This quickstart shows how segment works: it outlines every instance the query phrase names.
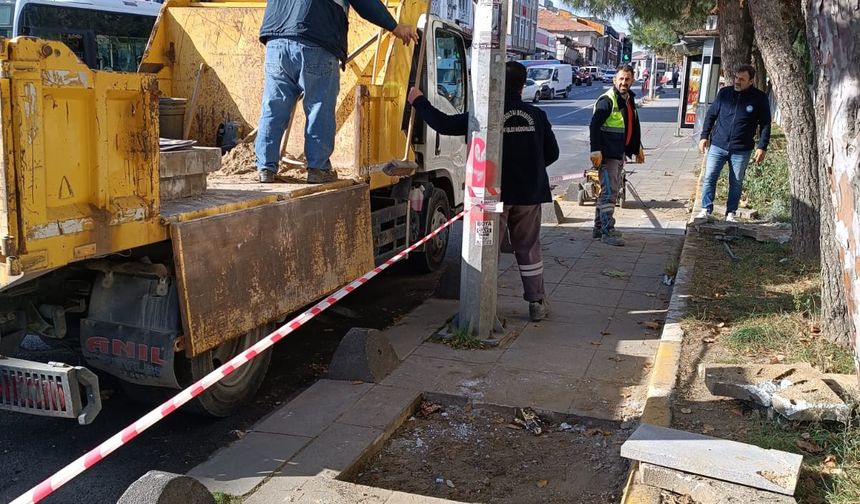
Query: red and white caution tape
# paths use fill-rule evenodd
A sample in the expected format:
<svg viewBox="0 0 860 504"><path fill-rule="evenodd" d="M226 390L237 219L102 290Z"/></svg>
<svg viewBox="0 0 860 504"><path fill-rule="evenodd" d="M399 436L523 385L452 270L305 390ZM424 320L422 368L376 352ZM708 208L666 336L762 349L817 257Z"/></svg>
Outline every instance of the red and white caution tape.
<svg viewBox="0 0 860 504"><path fill-rule="evenodd" d="M201 379L179 393L65 467L38 485L14 500L11 504L34 504L40 501L74 478L105 458L118 448L126 444L159 421L169 415L216 383L272 346L276 343L395 263L403 259L409 253L433 238L465 215L464 210L414 244L374 269L348 284L307 310Z"/></svg>

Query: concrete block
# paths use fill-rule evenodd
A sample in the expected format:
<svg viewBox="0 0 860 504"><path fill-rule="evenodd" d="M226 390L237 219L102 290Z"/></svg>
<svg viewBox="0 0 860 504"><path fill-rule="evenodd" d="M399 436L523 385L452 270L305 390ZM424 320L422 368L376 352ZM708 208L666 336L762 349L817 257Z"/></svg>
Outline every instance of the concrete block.
<svg viewBox="0 0 860 504"><path fill-rule="evenodd" d="M796 500L789 496L717 480L647 463L643 463L639 465L638 476L641 483L689 496L693 501L699 504L796 504Z"/></svg>
<svg viewBox="0 0 860 504"><path fill-rule="evenodd" d="M116 504L216 504L213 496L205 486L193 478L186 476L165 472L152 470L148 472L129 486L119 499Z"/></svg>
<svg viewBox="0 0 860 504"><path fill-rule="evenodd" d="M169 178L163 178L159 180L161 201L167 201L191 196L201 194L206 190L207 185L206 178L206 174L193 174L191 175L178 176Z"/></svg>
<svg viewBox="0 0 860 504"><path fill-rule="evenodd" d="M860 403L860 383L858 383L858 376L853 374L824 374L824 382L845 402Z"/></svg>
<svg viewBox="0 0 860 504"><path fill-rule="evenodd" d="M621 447L622 457L712 478L788 495L793 495L797 483L803 456L775 450L767 450L756 446L647 424L642 424Z"/></svg>
<svg viewBox="0 0 860 504"><path fill-rule="evenodd" d="M374 386L370 384L353 384L349 382L326 380L319 380L313 386L254 426L254 431L310 437L314 437L320 434L333 422L354 404Z"/></svg>
<svg viewBox="0 0 860 504"><path fill-rule="evenodd" d="M249 432L241 439L221 450L208 460L187 473L201 482L212 492L221 492L232 495L245 495L297 453L312 438L276 434Z"/></svg>
<svg viewBox="0 0 860 504"><path fill-rule="evenodd" d="M329 367L328 378L335 380L358 380L370 383L378 383L394 370L399 363L399 359L393 347L385 336L379 330L362 328L352 328L343 338L333 356Z"/></svg>
<svg viewBox="0 0 860 504"><path fill-rule="evenodd" d="M742 366L720 365L707 366L704 371L705 383L711 393L718 396L732 397L757 403L765 407L771 407L785 418L801 421L815 421L828 420L846 423L850 413L850 408L823 380L824 376L808 364L754 365Z"/></svg>
<svg viewBox="0 0 860 504"><path fill-rule="evenodd" d="M159 167L159 172L160 178L166 178L179 177L187 175L206 174L219 170L221 166L221 149L217 147L199 147L195 146L190 149L164 152L160 152Z"/></svg>
<svg viewBox="0 0 860 504"><path fill-rule="evenodd" d="M557 200L550 201L552 202L542 204L541 213L541 224L559 224L564 222L564 215L560 205Z"/></svg>

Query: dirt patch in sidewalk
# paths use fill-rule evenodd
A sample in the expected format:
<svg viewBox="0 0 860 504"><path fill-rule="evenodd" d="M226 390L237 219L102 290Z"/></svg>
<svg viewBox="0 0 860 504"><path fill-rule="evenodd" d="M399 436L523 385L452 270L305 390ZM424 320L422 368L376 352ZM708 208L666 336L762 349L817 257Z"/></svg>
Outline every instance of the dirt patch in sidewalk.
<svg viewBox="0 0 860 504"><path fill-rule="evenodd" d="M544 422L542 435L537 436L512 424L514 410L484 407L448 406L425 417L420 413L408 419L380 451L357 473L355 483L458 501L507 504L538 503L557 504L575 502L582 504L617 502L621 495L628 465L619 455L619 447L632 431L628 425L622 430L618 423L570 417L559 417L557 423Z"/></svg>

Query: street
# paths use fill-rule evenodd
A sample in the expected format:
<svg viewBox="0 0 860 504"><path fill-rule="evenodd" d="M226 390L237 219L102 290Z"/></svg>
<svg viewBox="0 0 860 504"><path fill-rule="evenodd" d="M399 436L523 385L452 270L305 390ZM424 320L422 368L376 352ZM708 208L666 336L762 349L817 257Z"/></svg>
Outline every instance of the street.
<svg viewBox="0 0 860 504"><path fill-rule="evenodd" d="M242 435L253 423L322 377L340 338L352 327L385 328L410 311L434 293L441 277L443 284L438 289L443 297L456 297L458 274L416 275L404 264L387 271L351 296L296 332L276 347L269 373L255 400L240 414L226 419L213 419L180 413L172 415L49 497L43 502L61 502L114 503L130 483L151 469L184 473ZM6 413L0 415L0 442L5 460L0 471L0 502L11 500L147 412L150 408L130 400L110 377L102 375L103 410L93 424L81 427L73 421ZM592 86L573 87L568 99L539 102L553 125L561 150L561 158L549 168L549 175L582 174L588 155L588 126L594 101L610 84L596 83ZM26 351L20 357L84 364L77 356L64 350ZM458 271L459 241L454 240L449 248L448 264Z"/></svg>

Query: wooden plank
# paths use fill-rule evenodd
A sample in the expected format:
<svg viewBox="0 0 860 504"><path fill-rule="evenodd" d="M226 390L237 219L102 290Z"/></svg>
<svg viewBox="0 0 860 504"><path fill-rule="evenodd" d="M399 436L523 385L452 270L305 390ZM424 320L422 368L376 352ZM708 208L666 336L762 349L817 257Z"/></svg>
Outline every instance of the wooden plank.
<svg viewBox="0 0 860 504"><path fill-rule="evenodd" d="M793 496L797 482L803 456L776 450L767 450L756 446L647 424L642 424L621 447L622 457L712 478Z"/></svg>
<svg viewBox="0 0 860 504"><path fill-rule="evenodd" d="M369 188L361 184L336 190L225 214L172 224L171 231L185 333L188 337L190 355L196 355L225 341L301 308L356 278L374 267L370 221Z"/></svg>

